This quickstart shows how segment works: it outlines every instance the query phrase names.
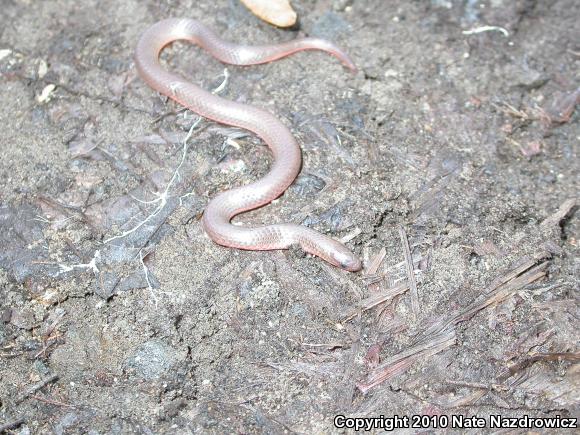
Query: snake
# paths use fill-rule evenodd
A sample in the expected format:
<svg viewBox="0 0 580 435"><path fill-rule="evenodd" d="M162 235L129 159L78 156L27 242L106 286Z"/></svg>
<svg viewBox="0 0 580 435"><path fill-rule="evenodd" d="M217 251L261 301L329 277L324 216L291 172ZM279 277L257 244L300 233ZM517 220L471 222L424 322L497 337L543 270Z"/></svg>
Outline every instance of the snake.
<svg viewBox="0 0 580 435"><path fill-rule="evenodd" d="M301 150L290 130L270 112L257 107L225 99L201 88L164 68L160 62L160 54L164 47L178 39L192 42L223 63L242 66L267 63L304 50L318 50L326 52L338 58L346 68L356 72L355 65L344 51L329 41L317 38L307 37L271 45L241 45L224 40L213 31L197 20L186 18L169 18L155 23L142 34L136 46L134 60L139 75L151 88L175 101L200 116L219 123L247 130L255 134L267 144L273 156L273 162L268 173L257 181L219 193L205 208L201 221L202 226L207 235L216 243L223 246L246 250L269 250L288 249L296 245L308 253L321 258L332 265L347 271L356 272L362 268L361 260L342 243L312 229L298 224L286 223L264 225L253 227L235 225L230 222L236 215L265 205L277 198L293 183L301 169Z"/></svg>

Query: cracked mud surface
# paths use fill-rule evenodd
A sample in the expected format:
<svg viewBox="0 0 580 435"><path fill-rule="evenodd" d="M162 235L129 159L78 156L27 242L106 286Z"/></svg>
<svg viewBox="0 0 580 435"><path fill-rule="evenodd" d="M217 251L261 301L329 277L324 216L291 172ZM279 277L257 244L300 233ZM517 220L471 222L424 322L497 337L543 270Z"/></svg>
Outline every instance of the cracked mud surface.
<svg viewBox="0 0 580 435"><path fill-rule="evenodd" d="M262 23L236 1L212 2L88 2L7 0L0 14L0 121L0 429L17 433L334 432L333 416L339 413L360 416L438 414L578 417L578 224L577 213L579 128L577 110L580 57L577 3L571 0L539 1L292 1L300 19L300 30L279 30ZM229 40L255 44L311 35L332 39L351 54L360 71L354 76L324 53L307 52L270 64L245 68L228 67L229 78L221 96L267 108L293 130L304 152L301 176L276 203L237 218L245 224L295 221L342 239L365 260L365 269L359 274L344 273L298 251L250 252L218 247L203 234L199 220L206 204L216 193L265 175L271 161L267 148L250 133L206 121L195 124L198 118L160 97L135 76L131 51L146 26L169 16L185 16L201 20ZM189 43L175 43L162 53L165 65L209 90L224 82L223 65ZM485 25L498 26L506 30L472 31Z"/></svg>

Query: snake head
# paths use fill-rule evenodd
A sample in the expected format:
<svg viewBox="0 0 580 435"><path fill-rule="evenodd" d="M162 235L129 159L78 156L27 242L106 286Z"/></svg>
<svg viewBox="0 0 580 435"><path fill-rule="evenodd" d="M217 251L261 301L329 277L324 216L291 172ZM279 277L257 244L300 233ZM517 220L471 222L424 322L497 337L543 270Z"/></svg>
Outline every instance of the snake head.
<svg viewBox="0 0 580 435"><path fill-rule="evenodd" d="M352 253L346 249L340 252L335 250L330 254L332 258L331 263L340 268L348 271L355 272L361 270L362 264L359 258Z"/></svg>
<svg viewBox="0 0 580 435"><path fill-rule="evenodd" d="M362 266L360 259L356 256L343 244L329 237L315 232L312 240L303 240L301 244L304 250L312 254L320 257L329 263L344 270L354 272L361 270ZM311 242L315 240L315 244Z"/></svg>

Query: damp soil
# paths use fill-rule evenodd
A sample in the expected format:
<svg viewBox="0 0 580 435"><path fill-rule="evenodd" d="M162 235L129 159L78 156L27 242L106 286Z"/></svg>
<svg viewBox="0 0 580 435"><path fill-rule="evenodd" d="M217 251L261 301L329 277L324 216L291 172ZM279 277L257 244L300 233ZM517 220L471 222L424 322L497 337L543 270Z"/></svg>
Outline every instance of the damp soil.
<svg viewBox="0 0 580 435"><path fill-rule="evenodd" d="M579 359L578 254L579 120L580 8L575 0L406 1L358 0L292 1L301 21L293 30L276 29L256 18L237 1L52 1L3 0L0 12L0 312L0 433L339 433L334 416L366 417L428 415L436 422L443 416L578 418ZM335 41L351 55L360 70L354 75L325 53L308 52L256 67L225 67L192 44L175 43L163 52L163 64L207 89L219 89L222 97L267 108L293 131L304 153L301 175L278 201L236 219L242 226L285 221L303 224L341 240L363 259L365 269L358 273L343 272L297 249L268 252L241 251L217 246L204 234L199 221L207 202L219 192L265 175L272 160L265 144L248 132L202 120L154 92L137 77L131 55L141 32L159 19L184 16L201 20L228 40L257 45L314 35Z"/></svg>

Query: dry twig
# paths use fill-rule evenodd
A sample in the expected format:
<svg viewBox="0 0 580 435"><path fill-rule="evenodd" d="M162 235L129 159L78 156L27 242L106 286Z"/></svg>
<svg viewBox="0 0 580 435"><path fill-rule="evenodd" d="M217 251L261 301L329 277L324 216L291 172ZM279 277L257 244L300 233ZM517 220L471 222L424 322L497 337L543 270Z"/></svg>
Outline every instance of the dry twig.
<svg viewBox="0 0 580 435"><path fill-rule="evenodd" d="M498 304L514 294L520 290L525 286L545 276L548 263L544 262L535 267L533 267L538 261L550 255L546 252L542 252L531 258L527 257L523 257L524 261L520 261L516 267L503 276L496 279L487 290L483 292L483 295L467 307L453 315L436 323L419 336L424 337L435 334L450 328L459 323L470 319L478 312L490 306Z"/></svg>
<svg viewBox="0 0 580 435"><path fill-rule="evenodd" d="M56 373L45 378L33 385L27 390L22 394L16 398L15 403L19 404L29 397L34 394L48 384L54 382L58 379L58 375Z"/></svg>
<svg viewBox="0 0 580 435"><path fill-rule="evenodd" d="M407 235L405 230L402 226L398 228L405 258L406 268L408 281L408 285L410 290L411 302L411 307L413 315L416 320L420 309L419 304L418 292L414 275L414 267L409 245Z"/></svg>
<svg viewBox="0 0 580 435"><path fill-rule="evenodd" d="M2 424L0 424L0 434L1 434L11 429L14 429L21 425L25 422L24 418L20 417L16 419Z"/></svg>
<svg viewBox="0 0 580 435"><path fill-rule="evenodd" d="M408 289L408 285L406 282L395 287L380 291L377 292L371 296L362 300L358 303L356 307L349 311L344 317L343 321L347 321L351 320L355 317L360 313L368 310L380 304L388 301L392 299L396 296L403 293Z"/></svg>
<svg viewBox="0 0 580 435"><path fill-rule="evenodd" d="M572 198L565 201L559 208L556 212L548 217L543 221L542 220L541 226L548 227L556 225L567 216L570 212L576 205L576 198Z"/></svg>
<svg viewBox="0 0 580 435"><path fill-rule="evenodd" d="M446 349L455 344L455 331L451 329L434 336L427 340L423 341L412 347L388 359L370 373L365 382L356 383L359 390L364 394L374 387L387 380L407 370L411 365L420 360L424 360Z"/></svg>

